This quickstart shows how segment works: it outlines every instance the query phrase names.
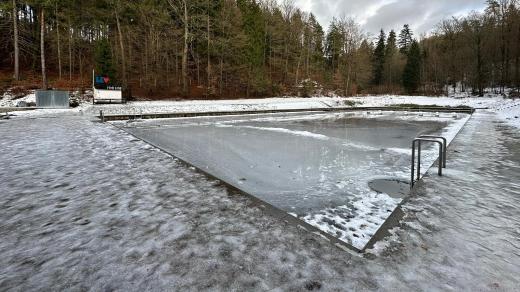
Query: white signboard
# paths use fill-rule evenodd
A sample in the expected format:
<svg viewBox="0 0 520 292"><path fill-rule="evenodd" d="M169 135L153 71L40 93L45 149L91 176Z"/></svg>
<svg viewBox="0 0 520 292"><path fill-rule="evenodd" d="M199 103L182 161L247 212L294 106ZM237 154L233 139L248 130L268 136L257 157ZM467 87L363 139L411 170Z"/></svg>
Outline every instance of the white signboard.
<svg viewBox="0 0 520 292"><path fill-rule="evenodd" d="M111 90L95 89L94 87L94 103L99 103L97 102L106 103L122 103L123 101L123 97L122 90Z"/></svg>

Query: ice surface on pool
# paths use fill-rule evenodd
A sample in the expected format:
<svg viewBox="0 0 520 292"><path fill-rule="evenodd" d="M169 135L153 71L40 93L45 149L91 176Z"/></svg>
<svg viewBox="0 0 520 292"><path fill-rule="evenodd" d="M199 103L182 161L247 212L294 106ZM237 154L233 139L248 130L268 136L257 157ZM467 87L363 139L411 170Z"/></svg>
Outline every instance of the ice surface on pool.
<svg viewBox="0 0 520 292"><path fill-rule="evenodd" d="M421 134L443 134L451 140L469 117L462 114L381 113L309 113L274 115L175 119L128 122L124 124L126 130L229 183L283 210L360 249L364 247L402 199L371 191L367 184L369 180L379 177L398 177L408 180L410 171L410 149L413 138ZM423 170L432 164L437 152L431 148L425 152L429 158L424 159Z"/></svg>

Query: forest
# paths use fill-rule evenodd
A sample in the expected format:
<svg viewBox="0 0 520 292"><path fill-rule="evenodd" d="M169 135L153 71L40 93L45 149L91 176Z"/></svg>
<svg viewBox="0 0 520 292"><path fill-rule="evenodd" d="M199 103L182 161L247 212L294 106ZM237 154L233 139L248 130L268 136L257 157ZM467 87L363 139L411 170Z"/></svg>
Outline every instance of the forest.
<svg viewBox="0 0 520 292"><path fill-rule="evenodd" d="M520 4L515 0L488 0L484 13L473 12L461 17L448 17L425 35L417 35L408 24L394 31L381 31L379 35L368 35L352 17L336 17L328 27L322 27L313 14L299 10L291 0L280 3L275 0L148 0L136 1L114 0L3 0L0 5L0 86L32 85L41 88L89 88L93 71L109 76L115 83L130 87L134 95L150 98L235 98L292 95L304 96L334 94L344 96L363 94L417 94L442 95L452 88L482 96L487 87L501 93L508 89L520 91ZM348 15L348 10L337 14Z"/></svg>

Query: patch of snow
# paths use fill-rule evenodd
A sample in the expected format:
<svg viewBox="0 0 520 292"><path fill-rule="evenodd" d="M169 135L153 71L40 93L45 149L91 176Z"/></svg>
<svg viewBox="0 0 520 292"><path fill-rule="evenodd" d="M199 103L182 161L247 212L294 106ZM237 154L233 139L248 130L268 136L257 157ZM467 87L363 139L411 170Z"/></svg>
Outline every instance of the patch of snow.
<svg viewBox="0 0 520 292"><path fill-rule="evenodd" d="M0 107L17 107L17 106L20 102L31 103L35 103L36 99L34 90L25 96L20 98L16 98L8 91L3 94L2 98L0 98Z"/></svg>
<svg viewBox="0 0 520 292"><path fill-rule="evenodd" d="M520 128L520 100L513 100L495 107L493 110L497 115L497 116L508 124L515 127Z"/></svg>
<svg viewBox="0 0 520 292"><path fill-rule="evenodd" d="M282 133L298 136L305 137L307 137L320 140L329 140L329 137L321 134L311 133L313 132L305 131L293 130L284 128L266 127L244 126L236 126L239 128L258 130L264 131L268 131Z"/></svg>
<svg viewBox="0 0 520 292"><path fill-rule="evenodd" d="M386 194L371 192L359 197L356 201L352 202L352 206L341 206L333 208L328 208L312 214L307 215L301 219L310 224L328 233L337 237L341 240L348 243L357 248L363 249L367 243L377 231L400 202L402 200L393 198Z"/></svg>
<svg viewBox="0 0 520 292"><path fill-rule="evenodd" d="M187 113L198 112L215 112L268 110L308 109L326 107L322 102L326 101L341 100L323 97L311 98L289 98L274 98L254 99L232 100L204 100L182 101L138 101L120 105L119 104L105 105L95 105L91 107L92 113L97 114L101 109L107 115L130 114L144 114L172 112L183 112Z"/></svg>

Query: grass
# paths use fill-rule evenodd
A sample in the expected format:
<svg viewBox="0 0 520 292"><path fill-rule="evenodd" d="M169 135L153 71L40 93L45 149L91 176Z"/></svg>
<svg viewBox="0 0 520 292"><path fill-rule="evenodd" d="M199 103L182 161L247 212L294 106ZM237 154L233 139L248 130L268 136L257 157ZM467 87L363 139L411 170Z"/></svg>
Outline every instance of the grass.
<svg viewBox="0 0 520 292"><path fill-rule="evenodd" d="M345 106L353 107L354 106L357 104L361 104L361 102L358 102L350 100L345 100L344 103Z"/></svg>

